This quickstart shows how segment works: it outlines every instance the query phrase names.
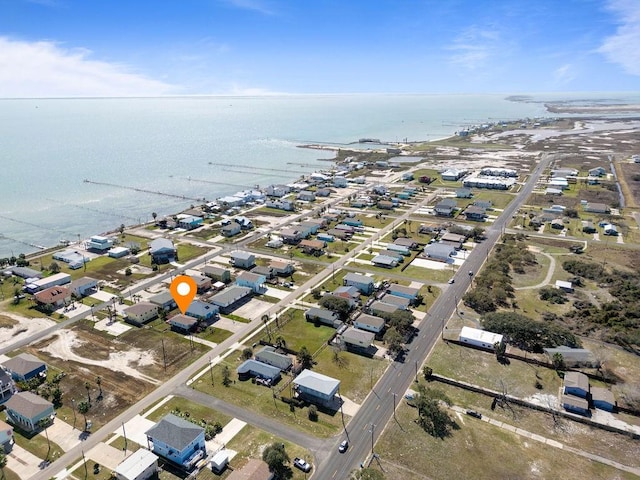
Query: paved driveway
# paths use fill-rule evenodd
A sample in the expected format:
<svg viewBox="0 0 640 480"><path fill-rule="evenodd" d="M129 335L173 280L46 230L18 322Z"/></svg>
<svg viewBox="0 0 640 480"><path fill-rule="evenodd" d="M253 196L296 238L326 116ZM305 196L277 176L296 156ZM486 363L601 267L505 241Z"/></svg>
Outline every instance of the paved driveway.
<svg viewBox="0 0 640 480"><path fill-rule="evenodd" d="M34 475L40 471L40 465L44 461L16 444L14 444L11 451L7 456L7 467L15 473L22 479L27 479Z"/></svg>
<svg viewBox="0 0 640 480"><path fill-rule="evenodd" d="M82 432L78 428L75 429L69 424L59 418L56 418L51 426L47 428L47 433L51 441L59 445L64 452L69 450L81 442L80 436ZM82 425L82 419L78 417L78 425ZM46 432L42 431L38 434L44 437Z"/></svg>

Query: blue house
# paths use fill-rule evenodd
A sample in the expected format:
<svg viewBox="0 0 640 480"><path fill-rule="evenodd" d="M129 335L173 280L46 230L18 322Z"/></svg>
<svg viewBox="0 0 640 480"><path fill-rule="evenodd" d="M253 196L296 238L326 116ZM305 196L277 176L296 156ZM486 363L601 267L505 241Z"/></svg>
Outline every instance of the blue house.
<svg viewBox="0 0 640 480"><path fill-rule="evenodd" d="M372 278L364 275L349 272L345 276L342 283L346 286L353 286L357 288L365 295L370 295L374 290L374 282Z"/></svg>
<svg viewBox="0 0 640 480"><path fill-rule="evenodd" d="M204 221L202 217L191 215L178 215L178 219L177 223L178 227L187 230L192 230L201 226L202 226Z"/></svg>
<svg viewBox="0 0 640 480"><path fill-rule="evenodd" d="M214 318L218 315L219 311L219 307L215 305L205 302L194 300L189 306L186 312L185 311L186 315L195 318L199 320L208 320Z"/></svg>
<svg viewBox="0 0 640 480"><path fill-rule="evenodd" d="M419 293L419 289L392 283L389 286L387 290L390 294L401 297L408 298L411 302L415 302L417 298Z"/></svg>
<svg viewBox="0 0 640 480"><path fill-rule="evenodd" d="M52 420L55 415L54 408L52 403L37 395L28 391L26 392L19 392L15 394L5 403L7 420L12 424L28 432L33 432L39 428L38 424L42 419Z"/></svg>
<svg viewBox="0 0 640 480"><path fill-rule="evenodd" d="M339 390L340 381L322 374L305 369L293 380L294 388L298 396L313 403L329 406L334 402L334 398Z"/></svg>
<svg viewBox="0 0 640 480"><path fill-rule="evenodd" d="M11 377L16 381L25 381L38 376L46 376L47 370L47 365L36 357L28 353L22 353L3 362L2 365L11 373Z"/></svg>
<svg viewBox="0 0 640 480"><path fill-rule="evenodd" d="M248 272L242 272L236 279L236 285L243 287L251 288L253 292L261 294L266 291L265 285L266 280L266 276L264 275Z"/></svg>
<svg viewBox="0 0 640 480"><path fill-rule="evenodd" d="M348 218L350 217L343 219L342 223L351 226L355 227L359 227L363 226L363 224L362 220L355 218Z"/></svg>
<svg viewBox="0 0 640 480"><path fill-rule="evenodd" d="M160 264L167 263L175 259L176 253L176 249L172 241L168 239L162 238L158 238L151 241L149 245L149 252L151 256L154 263Z"/></svg>
<svg viewBox="0 0 640 480"><path fill-rule="evenodd" d="M150 450L154 453L170 461L187 470L191 470L198 461L206 456L205 433L203 428L193 423L176 416L172 414L168 414L145 433Z"/></svg>

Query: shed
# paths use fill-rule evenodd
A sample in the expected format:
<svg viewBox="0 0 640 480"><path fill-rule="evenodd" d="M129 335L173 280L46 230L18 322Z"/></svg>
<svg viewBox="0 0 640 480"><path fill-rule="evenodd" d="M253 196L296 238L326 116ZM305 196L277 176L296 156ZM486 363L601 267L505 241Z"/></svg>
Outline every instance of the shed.
<svg viewBox="0 0 640 480"><path fill-rule="evenodd" d="M229 457L228 452L224 449L219 451L211 458L210 463L213 472L219 475L226 467L229 461Z"/></svg>
<svg viewBox="0 0 640 480"><path fill-rule="evenodd" d="M556 280L555 285L558 288L568 293L573 293L574 289L573 290L572 282L559 280Z"/></svg>
<svg viewBox="0 0 640 480"><path fill-rule="evenodd" d="M605 388L599 387L592 387L591 390L591 394L592 402L595 408L606 411L611 412L615 409L616 405L615 399L613 393L609 390Z"/></svg>

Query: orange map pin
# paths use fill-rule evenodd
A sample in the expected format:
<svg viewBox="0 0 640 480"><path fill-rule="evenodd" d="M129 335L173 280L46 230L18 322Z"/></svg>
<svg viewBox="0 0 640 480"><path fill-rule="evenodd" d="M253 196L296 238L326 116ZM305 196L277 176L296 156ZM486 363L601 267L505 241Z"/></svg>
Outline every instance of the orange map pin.
<svg viewBox="0 0 640 480"><path fill-rule="evenodd" d="M170 291L182 314L185 314L196 295L197 291L197 287L195 281L190 276L180 275L173 279L170 286Z"/></svg>

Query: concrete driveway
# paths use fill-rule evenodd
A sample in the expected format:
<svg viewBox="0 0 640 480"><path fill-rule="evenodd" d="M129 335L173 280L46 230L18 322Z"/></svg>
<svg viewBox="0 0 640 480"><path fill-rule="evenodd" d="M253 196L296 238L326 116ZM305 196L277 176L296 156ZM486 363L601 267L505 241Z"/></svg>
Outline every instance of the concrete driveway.
<svg viewBox="0 0 640 480"><path fill-rule="evenodd" d="M41 470L40 465L44 461L16 444L14 444L11 451L7 456L7 468L11 470L15 473L22 479L27 479L34 475Z"/></svg>
<svg viewBox="0 0 640 480"><path fill-rule="evenodd" d="M56 418L51 426L48 427L46 433L49 437L50 440L60 446L63 451L67 451L69 450L82 441L80 437L82 431L76 428L75 429L69 424L59 418ZM79 426L83 424L82 418L77 418ZM42 431L38 434L45 438L45 432Z"/></svg>

